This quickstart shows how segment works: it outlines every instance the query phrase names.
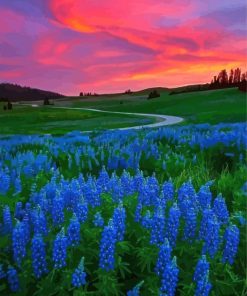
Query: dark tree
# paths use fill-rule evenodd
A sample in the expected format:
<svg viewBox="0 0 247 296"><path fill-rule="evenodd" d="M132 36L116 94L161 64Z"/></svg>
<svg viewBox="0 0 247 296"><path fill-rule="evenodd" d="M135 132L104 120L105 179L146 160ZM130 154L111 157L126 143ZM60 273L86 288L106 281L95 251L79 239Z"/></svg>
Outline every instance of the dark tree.
<svg viewBox="0 0 247 296"><path fill-rule="evenodd" d="M237 68L236 70L235 68L233 82L236 86L241 82L241 69Z"/></svg>
<svg viewBox="0 0 247 296"><path fill-rule="evenodd" d="M83 97L84 93L83 95L83 92L80 92L79 96L82 97Z"/></svg>
<svg viewBox="0 0 247 296"><path fill-rule="evenodd" d="M46 97L44 100L43 105L50 105L49 98Z"/></svg>
<svg viewBox="0 0 247 296"><path fill-rule="evenodd" d="M7 110L7 106L5 104L3 107L4 112L5 111Z"/></svg>
<svg viewBox="0 0 247 296"><path fill-rule="evenodd" d="M9 100L7 104L7 109L10 110L14 109L13 108L13 106L11 102Z"/></svg>
<svg viewBox="0 0 247 296"><path fill-rule="evenodd" d="M151 91L148 97L148 99L152 99L155 98L160 97L160 94L156 91L158 90L155 90Z"/></svg>
<svg viewBox="0 0 247 296"><path fill-rule="evenodd" d="M226 70L225 69L221 71L218 76L218 81L219 83L222 87L226 87L228 84L228 75Z"/></svg>
<svg viewBox="0 0 247 296"><path fill-rule="evenodd" d="M230 86L231 84L232 86L233 82L234 72L232 68L230 71L229 78L229 82L228 80Z"/></svg>

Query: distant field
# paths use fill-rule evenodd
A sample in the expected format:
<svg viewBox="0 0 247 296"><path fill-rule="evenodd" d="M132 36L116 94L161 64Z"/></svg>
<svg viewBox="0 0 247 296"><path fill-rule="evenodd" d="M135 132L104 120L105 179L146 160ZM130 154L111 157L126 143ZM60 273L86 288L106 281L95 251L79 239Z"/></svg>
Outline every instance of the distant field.
<svg viewBox="0 0 247 296"><path fill-rule="evenodd" d="M105 110L129 112L141 112L163 114L180 116L185 118L187 123L202 123L206 122L210 123L229 122L240 122L246 120L246 95L235 88L230 89L216 90L196 92L178 94L176 95L169 95L169 91L163 91L160 98L149 100L148 101L145 95L138 96L134 95L118 96L115 98L107 98L100 97L85 99L79 101L74 98L70 104L70 105L78 107L90 107Z"/></svg>
<svg viewBox="0 0 247 296"><path fill-rule="evenodd" d="M156 120L150 118L146 118L139 116L133 116L108 114L77 110L53 109L50 107L44 107L36 108L14 105L14 109L11 111L3 111L3 104L0 102L0 134L35 134L39 133L43 134L47 133L56 134L63 134L73 130L87 131L87 130L116 128L140 125L152 123Z"/></svg>

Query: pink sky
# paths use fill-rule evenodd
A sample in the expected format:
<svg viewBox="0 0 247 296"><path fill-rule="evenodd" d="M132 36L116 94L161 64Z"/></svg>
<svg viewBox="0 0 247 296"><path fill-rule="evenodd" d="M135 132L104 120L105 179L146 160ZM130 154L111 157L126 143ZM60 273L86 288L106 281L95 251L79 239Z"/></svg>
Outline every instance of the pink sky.
<svg viewBox="0 0 247 296"><path fill-rule="evenodd" d="M226 68L239 67L246 70L246 5L244 0L207 1L191 0L137 0L133 1L125 0L31 0L27 1L13 0L1 0L0 5L0 82L9 82L56 91L64 94L77 95L80 91L103 92L119 92L129 89L135 90L155 86L165 86L170 87L188 84L207 82L222 69Z"/></svg>

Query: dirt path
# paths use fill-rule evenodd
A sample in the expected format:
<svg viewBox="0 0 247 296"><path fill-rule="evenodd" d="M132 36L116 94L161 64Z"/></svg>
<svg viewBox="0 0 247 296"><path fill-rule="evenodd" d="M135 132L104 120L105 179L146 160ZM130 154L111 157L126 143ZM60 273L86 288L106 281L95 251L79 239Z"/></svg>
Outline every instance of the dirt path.
<svg viewBox="0 0 247 296"><path fill-rule="evenodd" d="M123 112L109 111L88 108L70 107L52 107L55 108L63 109L80 110L89 111L113 114L130 115L146 117L153 117L160 121L155 123L150 124L137 126L121 128L115 128L110 130L128 130L135 129L152 128L159 127L176 124L182 122L184 119L180 117L175 116L171 116L158 114L138 113ZM36 105L32 105L33 107L37 107Z"/></svg>

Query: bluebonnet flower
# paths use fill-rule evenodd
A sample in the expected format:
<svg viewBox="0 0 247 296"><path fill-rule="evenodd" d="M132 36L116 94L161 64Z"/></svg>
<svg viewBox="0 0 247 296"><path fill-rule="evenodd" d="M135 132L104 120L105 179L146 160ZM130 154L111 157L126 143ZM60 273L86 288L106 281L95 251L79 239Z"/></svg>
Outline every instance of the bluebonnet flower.
<svg viewBox="0 0 247 296"><path fill-rule="evenodd" d="M212 218L208 220L208 227L206 231L203 248L203 254L209 253L207 254L209 254L211 258L213 258L217 252L219 247L220 239L219 233L220 229L220 225L215 217Z"/></svg>
<svg viewBox="0 0 247 296"><path fill-rule="evenodd" d="M225 200L220 194L217 198L215 198L213 206L213 210L217 217L219 222L222 224L226 224L228 222L229 218L229 213L226 205Z"/></svg>
<svg viewBox="0 0 247 296"><path fill-rule="evenodd" d="M30 226L30 217L28 212L25 212L22 222L24 237L26 244L29 242L30 238L30 231L31 233Z"/></svg>
<svg viewBox="0 0 247 296"><path fill-rule="evenodd" d="M32 259L32 264L34 273L36 278L38 278L42 277L42 275L47 273L48 272L46 259L46 255L45 244L40 234L38 234L33 237L31 245Z"/></svg>
<svg viewBox="0 0 247 296"><path fill-rule="evenodd" d="M87 219L88 215L88 204L84 201L82 200L77 206L74 210L75 213L80 223L84 223Z"/></svg>
<svg viewBox="0 0 247 296"><path fill-rule="evenodd" d="M116 243L117 241L117 231L114 224L112 220L110 220L107 226L104 227L101 237L100 246L100 255L99 253L100 260L99 264L100 268L105 269L103 270L109 271L114 269L114 263L115 259L114 259Z"/></svg>
<svg viewBox="0 0 247 296"><path fill-rule="evenodd" d="M97 186L100 190L102 192L107 192L109 188L109 182L110 178L105 168L105 166L103 166L101 172L100 170L99 176L97 180Z"/></svg>
<svg viewBox="0 0 247 296"><path fill-rule="evenodd" d="M195 296L208 296L212 287L212 286L208 279L208 275L205 275L202 279L197 282L196 287Z"/></svg>
<svg viewBox="0 0 247 296"><path fill-rule="evenodd" d="M150 243L158 245L164 242L165 220L164 211L160 207L155 210L151 223L152 223L151 230L151 234Z"/></svg>
<svg viewBox="0 0 247 296"><path fill-rule="evenodd" d="M174 257L172 261L169 262L166 266L162 275L161 283L161 287L160 289L161 293L163 293L168 296L174 296L175 294L176 289L178 280L179 269L177 268L176 257Z"/></svg>
<svg viewBox="0 0 247 296"><path fill-rule="evenodd" d="M13 256L16 263L20 266L21 263L23 259L26 255L26 249L25 232L25 228L23 224L23 222L19 222L19 220L13 230L12 237Z"/></svg>
<svg viewBox="0 0 247 296"><path fill-rule="evenodd" d="M80 224L75 214L74 214L72 218L70 219L70 223L67 230L68 241L68 245L73 246L75 246L79 244L80 240Z"/></svg>
<svg viewBox="0 0 247 296"><path fill-rule="evenodd" d="M144 228L149 229L152 227L152 221L151 214L149 210L147 210L145 214L142 218L141 223Z"/></svg>
<svg viewBox="0 0 247 296"><path fill-rule="evenodd" d="M140 222L142 217L142 204L140 203L138 203L136 207L135 214L135 219L134 217L135 222Z"/></svg>
<svg viewBox="0 0 247 296"><path fill-rule="evenodd" d="M192 206L191 208L188 208L188 210L185 216L185 220L184 235L184 239L190 241L195 238L197 226L197 215L195 210Z"/></svg>
<svg viewBox="0 0 247 296"><path fill-rule="evenodd" d="M188 183L185 183L179 188L178 193L178 205L181 211L181 215L184 217L186 214L188 208L191 207L197 207L197 196L194 188L191 182L186 182Z"/></svg>
<svg viewBox="0 0 247 296"><path fill-rule="evenodd" d="M72 286L77 287L77 288L81 287L86 284L86 272L84 270L84 257L82 257L78 266L75 270L72 276Z"/></svg>
<svg viewBox="0 0 247 296"><path fill-rule="evenodd" d="M117 241L121 241L124 239L125 227L126 229L125 223L126 217L126 213L125 209L121 203L117 208L114 209L113 217L112 219L117 232Z"/></svg>
<svg viewBox="0 0 247 296"><path fill-rule="evenodd" d="M145 281L141 281L140 283L136 285L133 289L127 292L127 296L139 296L140 294L140 289L144 282Z"/></svg>
<svg viewBox="0 0 247 296"><path fill-rule="evenodd" d="M0 170L0 194L5 195L8 191L10 187L10 177L8 173L7 172L7 171Z"/></svg>
<svg viewBox="0 0 247 296"><path fill-rule="evenodd" d="M16 269L10 266L8 269L7 274L7 280L11 291L14 292L18 292L20 288L20 285L18 275Z"/></svg>
<svg viewBox="0 0 247 296"><path fill-rule="evenodd" d="M212 198L212 194L208 185L202 185L197 195L197 199L199 203L199 205L201 209L202 210L210 207Z"/></svg>
<svg viewBox="0 0 247 296"><path fill-rule="evenodd" d="M102 217L100 212L98 212L94 215L94 219L93 222L96 227L100 227L104 226L104 221L103 217Z"/></svg>
<svg viewBox="0 0 247 296"><path fill-rule="evenodd" d="M22 206L22 202L17 202L15 208L15 212L14 217L19 220L22 220L24 212L24 210L22 208L23 204Z"/></svg>
<svg viewBox="0 0 247 296"><path fill-rule="evenodd" d="M3 209L3 230L5 234L11 234L13 229L12 219L10 210L9 206L5 206Z"/></svg>
<svg viewBox="0 0 247 296"><path fill-rule="evenodd" d="M3 268L3 264L0 264L0 280L6 277L6 273Z"/></svg>
<svg viewBox="0 0 247 296"><path fill-rule="evenodd" d="M15 179L14 184L15 188L15 192L16 194L21 192L22 190L22 186L20 176L19 176Z"/></svg>
<svg viewBox="0 0 247 296"><path fill-rule="evenodd" d="M215 217L214 213L212 209L205 209L204 211L203 209L201 223L199 233L199 238L203 240L205 239L208 227L209 222L210 220L215 218Z"/></svg>
<svg viewBox="0 0 247 296"><path fill-rule="evenodd" d="M54 226L55 225L61 225L64 221L64 204L63 199L59 198L54 198L52 204L52 213L51 213Z"/></svg>
<svg viewBox="0 0 247 296"><path fill-rule="evenodd" d="M162 187L162 192L165 199L166 200L173 200L174 198L174 186L171 180L170 180L166 182L165 182Z"/></svg>
<svg viewBox="0 0 247 296"><path fill-rule="evenodd" d="M176 203L170 208L169 213L169 215L166 228L166 236L170 243L171 247L175 247L179 228L180 218L181 213L180 212L179 208L178 208Z"/></svg>
<svg viewBox="0 0 247 296"><path fill-rule="evenodd" d="M166 238L164 244L162 244L159 248L159 252L158 257L155 268L155 271L157 275L161 276L163 273L167 264L170 262L171 258L171 254L172 250L170 246L169 242Z"/></svg>
<svg viewBox="0 0 247 296"><path fill-rule="evenodd" d="M239 240L240 240L239 235L239 230L237 226L235 225L230 225L230 226L226 228L224 236L225 245L224 246L223 255L222 259L223 263L227 263L226 262L232 265L234 262L234 260L238 250Z"/></svg>
<svg viewBox="0 0 247 296"><path fill-rule="evenodd" d="M199 259L196 266L193 278L193 281L196 283L204 279L204 278L209 272L209 262L207 260L205 255L203 255L202 258Z"/></svg>
<svg viewBox="0 0 247 296"><path fill-rule="evenodd" d="M44 212L39 208L32 211L32 216L31 220L33 225L33 230L35 234L38 234L47 235L48 231L47 225L47 221Z"/></svg>
<svg viewBox="0 0 247 296"><path fill-rule="evenodd" d="M53 248L53 253L52 258L54 263L54 267L57 268L61 268L66 266L67 249L68 243L67 238L64 233L64 229L62 227L62 229L57 235L54 241Z"/></svg>

